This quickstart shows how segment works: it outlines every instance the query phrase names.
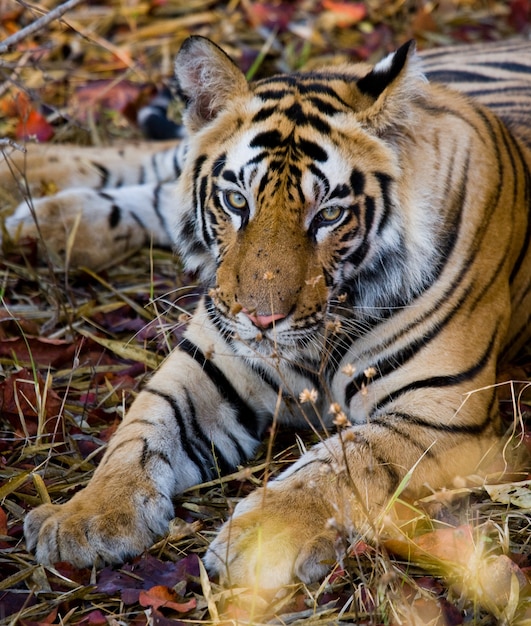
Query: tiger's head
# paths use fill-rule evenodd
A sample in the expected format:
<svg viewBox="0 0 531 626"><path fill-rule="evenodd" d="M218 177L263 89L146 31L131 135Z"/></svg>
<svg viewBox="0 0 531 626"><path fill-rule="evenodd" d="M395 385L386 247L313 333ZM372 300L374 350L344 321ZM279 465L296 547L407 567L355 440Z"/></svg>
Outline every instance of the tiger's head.
<svg viewBox="0 0 531 626"><path fill-rule="evenodd" d="M176 78L186 106L184 121L188 136L184 169L178 186L176 244L189 269L201 271L203 281L210 287L210 304L220 327L249 341L256 337L274 339L275 344L292 345L327 324L336 309L359 317L406 300L416 291L418 279L409 275L405 242L406 221L399 208L402 146L412 119L411 103L421 96L424 81L416 63L413 43L406 44L372 68L365 65L344 65L321 71L276 76L248 84L243 74L222 50L205 38L192 37L185 42L176 59Z"/></svg>

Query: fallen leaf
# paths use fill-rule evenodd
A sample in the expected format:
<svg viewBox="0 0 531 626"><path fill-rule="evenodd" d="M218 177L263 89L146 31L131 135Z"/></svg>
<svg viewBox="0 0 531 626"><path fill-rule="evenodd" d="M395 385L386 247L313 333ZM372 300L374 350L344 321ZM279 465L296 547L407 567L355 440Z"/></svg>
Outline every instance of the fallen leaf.
<svg viewBox="0 0 531 626"><path fill-rule="evenodd" d="M118 111L131 120L135 120L137 111L147 100L149 95L152 95L151 88L124 80L117 83L113 80L95 80L78 88L72 97L71 108L76 119L85 122L89 119L93 119L97 121L104 110Z"/></svg>
<svg viewBox="0 0 531 626"><path fill-rule="evenodd" d="M76 624L79 626L104 626L109 623L106 617L102 611L98 610L92 611Z"/></svg>
<svg viewBox="0 0 531 626"><path fill-rule="evenodd" d="M323 0L322 4L323 8L334 15L335 24L341 28L346 28L358 23L367 16L367 11L365 3L357 2L342 2L330 0Z"/></svg>
<svg viewBox="0 0 531 626"><path fill-rule="evenodd" d="M32 621L22 620L21 623L24 626L46 626L54 623L57 617L58 612L58 608L54 608L49 614L37 621Z"/></svg>
<svg viewBox="0 0 531 626"><path fill-rule="evenodd" d="M78 329L78 332L84 336L89 338L112 351L114 353L122 358L140 362L152 369L156 369L163 359L163 358L156 354L131 343L125 343L120 340L107 339L96 335L86 330Z"/></svg>
<svg viewBox="0 0 531 626"><path fill-rule="evenodd" d="M7 519L7 515L4 510L0 507L0 535L2 535L7 536L8 532Z"/></svg>
<svg viewBox="0 0 531 626"><path fill-rule="evenodd" d="M177 562L163 561L145 553L131 562L123 565L118 569L111 567L104 568L99 575L96 588L99 593L112 595L119 591L122 591L122 599L125 604L131 604L138 601L140 591L149 589L154 586L163 585L171 588L183 580L187 580L188 576L199 576L198 558L196 554L191 554Z"/></svg>
<svg viewBox="0 0 531 626"><path fill-rule="evenodd" d="M62 407L62 401L58 394L51 388L51 384L47 384L39 372L33 373L23 368L10 376L0 384L0 412L4 418L8 419L13 427L20 436L35 435L44 422L60 414Z"/></svg>
<svg viewBox="0 0 531 626"><path fill-rule="evenodd" d="M33 109L28 112L28 114L19 120L15 131L15 135L18 140L36 140L40 142L45 142L50 140L54 134L54 130L51 125L41 113L34 109Z"/></svg>
<svg viewBox="0 0 531 626"><path fill-rule="evenodd" d="M531 509L531 480L514 483L490 485L485 485L485 490L489 495L492 501L504 504L510 504L522 508Z"/></svg>
<svg viewBox="0 0 531 626"><path fill-rule="evenodd" d="M178 602L178 595L171 589L162 585L157 585L146 591L142 590L139 595L139 602L142 607L151 607L155 609L162 607L168 608L183 613L187 612L195 608L197 604L195 598L193 598L186 602Z"/></svg>

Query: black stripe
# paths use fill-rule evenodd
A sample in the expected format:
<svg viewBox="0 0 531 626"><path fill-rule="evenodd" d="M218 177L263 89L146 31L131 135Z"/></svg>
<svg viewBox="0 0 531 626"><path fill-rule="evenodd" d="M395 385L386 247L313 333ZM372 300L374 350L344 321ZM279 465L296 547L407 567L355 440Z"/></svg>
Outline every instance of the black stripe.
<svg viewBox="0 0 531 626"><path fill-rule="evenodd" d="M263 107L254 115L251 121L254 124L268 119L278 111L276 104L275 106Z"/></svg>
<svg viewBox="0 0 531 626"><path fill-rule="evenodd" d="M200 426L194 404L188 390L186 390L187 403L190 416L190 423L192 428L193 434L202 445L204 454L205 453L210 457L214 455L221 474L227 474L234 469L235 465L228 462L225 456L217 446L214 441L209 438L204 432ZM247 455L235 437L230 433L226 433L231 440L238 453L240 460L245 460Z"/></svg>
<svg viewBox="0 0 531 626"><path fill-rule="evenodd" d="M512 269L510 276L510 282L512 283L519 272L531 246L531 214L528 216L526 230L523 245ZM517 152L520 165L524 171L525 183L524 181L525 191L524 195L525 199L524 202L526 206L531 207L531 175L526 163L520 147L510 134L512 148Z"/></svg>
<svg viewBox="0 0 531 626"><path fill-rule="evenodd" d="M159 155L159 153L154 153L151 158L151 165L157 181L160 181L161 179L159 168L157 162L157 158ZM145 180L145 169L143 165L142 167L142 182L146 181Z"/></svg>
<svg viewBox="0 0 531 626"><path fill-rule="evenodd" d="M388 404L396 400L401 396L411 391L415 391L424 388L441 388L455 386L467 381L473 380L485 367L494 356L493 347L497 339L497 327L486 350L477 362L472 365L469 369L454 374L434 376L412 382L396 390L379 401L370 412L370 417L382 410Z"/></svg>
<svg viewBox="0 0 531 626"><path fill-rule="evenodd" d="M154 189L153 196L153 207L159 221L159 222L166 233L170 232L163 213L161 210L161 205L160 196L162 189L162 184L157 184Z"/></svg>
<svg viewBox="0 0 531 626"><path fill-rule="evenodd" d="M339 113L343 113L345 109L336 107L329 101L322 98L318 96L310 96L309 99L313 106L315 106L321 114L328 116L332 116Z"/></svg>
<svg viewBox="0 0 531 626"><path fill-rule="evenodd" d="M176 147L173 151L173 158L172 158L174 173L175 179L179 178L182 172L181 166L180 165L178 159L179 152L177 148Z"/></svg>
<svg viewBox="0 0 531 626"><path fill-rule="evenodd" d="M109 169L102 165L96 162L92 161L91 164L94 168L98 170L101 179L100 183L100 187L106 187L109 181L110 173Z"/></svg>
<svg viewBox="0 0 531 626"><path fill-rule="evenodd" d="M372 377L372 381L382 378L402 367L410 360L416 356L420 350L424 349L429 343L445 330L447 325L462 308L470 293L472 287L469 287L462 295L459 300L442 320L432 325L431 330L425 331L401 350L393 354L386 359L385 364L379 364L375 376ZM360 374L347 385L345 389L345 401L348 406L354 395L362 388L362 383L367 382L365 378L364 374ZM410 324L401 332L400 336L423 323L429 316L438 311L441 304L439 300L433 307L422 316ZM444 301L451 295L446 292ZM396 341L400 337L395 337L392 341Z"/></svg>
<svg viewBox="0 0 531 626"><path fill-rule="evenodd" d="M329 123L325 121L325 119L317 115L306 115L306 121L307 125L311 126L320 133L328 136L331 132L331 127Z"/></svg>
<svg viewBox="0 0 531 626"><path fill-rule="evenodd" d="M206 200L208 179L207 176L203 176L200 181L198 196L201 218L201 230L203 238L207 248L211 248L214 241L208 230L207 226L206 211L207 213L206 204Z"/></svg>
<svg viewBox="0 0 531 626"><path fill-rule="evenodd" d="M143 437L143 448L141 456L140 463L143 470L147 464L153 457L157 457L170 467L172 467L171 461L165 453L158 451L150 449L149 443L147 439Z"/></svg>
<svg viewBox="0 0 531 626"><path fill-rule="evenodd" d="M328 159L328 155L325 150L321 148L318 144L312 141L300 138L297 143L298 148L307 156L308 156L313 160L321 162L326 162Z"/></svg>
<svg viewBox="0 0 531 626"><path fill-rule="evenodd" d="M489 411L487 411L483 420L476 424L449 424L441 422L432 422L420 417L416 415L400 412L393 411L383 417L378 416L371 419L370 424L374 423L380 426L387 428L387 423L382 419L389 416L398 418L409 424L436 431L451 434L459 434L475 436L483 434L490 424L492 419Z"/></svg>
<svg viewBox="0 0 531 626"><path fill-rule="evenodd" d="M147 242L148 239L147 234L148 230L145 224L142 220L135 212L131 211L129 213L133 220L135 221L145 234L145 238Z"/></svg>
<svg viewBox="0 0 531 626"><path fill-rule="evenodd" d="M237 420L253 438L258 440L260 436L259 429L260 423L258 417L254 411L241 397L220 369L204 356L203 352L197 346L187 339L183 339L178 348L195 360L201 367L203 371L210 379L217 389L221 397L231 405L236 412L236 416Z"/></svg>
<svg viewBox="0 0 531 626"><path fill-rule="evenodd" d="M430 81L439 82L449 84L457 82L464 82L469 84L478 83L492 83L499 82L498 78L485 75L480 76L476 73L468 71L456 69L452 69L428 70L425 72Z"/></svg>
<svg viewBox="0 0 531 626"><path fill-rule="evenodd" d="M393 182L392 177L385 173L381 172L374 172L374 175L379 184L382 197L383 207L383 216L378 226L377 233L380 236L389 219L392 209L392 205L390 191L390 187Z"/></svg>
<svg viewBox="0 0 531 626"><path fill-rule="evenodd" d="M148 386L143 390L162 399L169 404L173 412L174 416L179 428L180 440L183 450L194 464L199 471L203 482L209 480L212 475L205 466L205 460L198 452L190 442L188 436L183 416L175 398L168 394L152 387Z"/></svg>
<svg viewBox="0 0 531 626"><path fill-rule="evenodd" d="M109 226L112 230L113 229L118 225L121 220L121 210L119 206L115 204L113 204L111 208L111 212L108 218Z"/></svg>
<svg viewBox="0 0 531 626"><path fill-rule="evenodd" d="M273 149L277 147L282 144L283 139L281 133L277 130L273 130L269 131L266 131L259 133L253 137L249 144L253 148L257 147L269 149Z"/></svg>

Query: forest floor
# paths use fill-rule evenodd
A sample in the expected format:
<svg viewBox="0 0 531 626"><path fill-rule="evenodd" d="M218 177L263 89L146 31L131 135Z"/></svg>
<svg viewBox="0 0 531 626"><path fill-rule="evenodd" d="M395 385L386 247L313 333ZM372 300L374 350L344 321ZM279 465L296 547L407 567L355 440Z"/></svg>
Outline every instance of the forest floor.
<svg viewBox="0 0 531 626"><path fill-rule="evenodd" d="M224 589L201 569L200 558L234 503L290 463L313 438L289 432L276 435L270 460L267 441L250 467L185 492L176 503L176 520L167 536L136 559L119 566L77 570L64 562L45 568L25 548L22 527L25 512L44 501L62 502L87 483L109 439L146 378L180 338L182 317L197 302L198 288L169 251L145 248L97 272L84 268L66 268L38 259L36 243L20 249L5 244L0 269L0 624L30 626L38 624L102 625L261 624L319 625L345 624L384 625L531 624L531 534L529 482L512 483L498 489L464 485L428 501L423 534L410 544L370 546L357 541L323 581L311 585L293 584L272 597L253 594L247 589ZM248 74L256 77L339 59L373 61L413 37L419 49L529 35L530 0L444 0L438 3L407 0L345 2L330 0L229 0L70 0L63 15L53 1L0 0L0 149L11 152L29 140L99 146L143 138L136 124L136 114L161 85L171 82L173 58L187 35L206 35L224 48ZM516 384L502 387L500 406L504 419L530 441L523 424L531 412L531 398ZM529 381L531 359L528 352L510 371L514 381ZM0 216L6 216L19 201L0 188Z"/></svg>

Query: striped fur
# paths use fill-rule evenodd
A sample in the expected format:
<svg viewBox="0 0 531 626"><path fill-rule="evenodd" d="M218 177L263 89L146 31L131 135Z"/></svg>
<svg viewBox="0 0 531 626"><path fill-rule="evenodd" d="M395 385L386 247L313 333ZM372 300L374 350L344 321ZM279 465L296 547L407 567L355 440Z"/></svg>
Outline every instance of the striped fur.
<svg viewBox="0 0 531 626"><path fill-rule="evenodd" d="M184 489L230 469L252 457L266 429L277 423L322 428L330 435L266 487L241 501L205 556L207 565L234 583L275 587L296 578L307 582L324 574L334 554L338 528L352 535L379 531L388 501L412 469L403 495L412 499L476 470L501 441L494 382L499 353L513 354L528 337L531 305L530 200L530 152L500 119L458 93L425 81L412 45L407 44L375 66L351 65L264 79L250 86L230 59L210 41L194 36L184 44L176 63L177 80L187 105L184 122L188 134L170 178L179 173L177 182L141 186L157 197L158 210L188 268L199 272L207 290L188 327L185 338L134 402L87 488L63 505L44 505L30 512L25 523L27 542L42 563L65 559L82 566L98 559L118 561L141 550L166 529L173 512L170 498ZM94 196L126 212L115 191L93 190ZM425 61L435 77L444 65L434 55ZM520 122L522 92L517 91L515 130ZM488 64L475 64L471 64L478 77ZM496 100L496 91L480 96Z"/></svg>

